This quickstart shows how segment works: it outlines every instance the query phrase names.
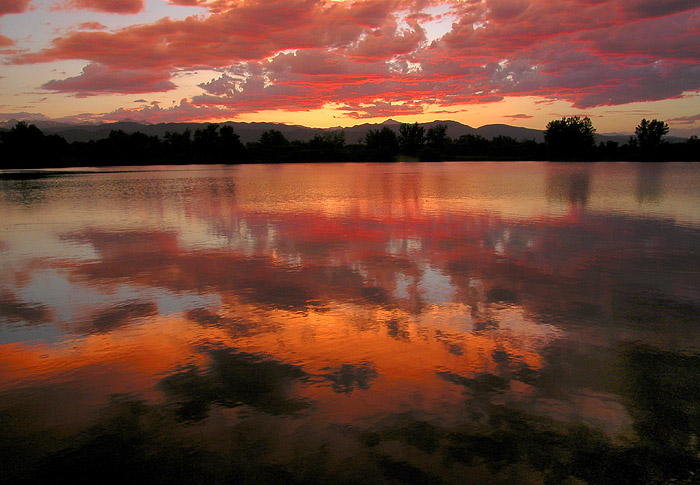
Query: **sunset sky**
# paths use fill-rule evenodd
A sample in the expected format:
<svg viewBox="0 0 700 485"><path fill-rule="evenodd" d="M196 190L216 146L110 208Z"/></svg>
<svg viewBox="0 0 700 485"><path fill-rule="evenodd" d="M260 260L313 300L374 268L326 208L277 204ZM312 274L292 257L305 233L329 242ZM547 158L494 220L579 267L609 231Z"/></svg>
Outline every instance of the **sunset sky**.
<svg viewBox="0 0 700 485"><path fill-rule="evenodd" d="M103 122L129 119L146 122L207 121L273 121L318 127L347 126L391 118L405 122L453 119L476 127L493 122L543 129L549 120L574 114L590 116L599 133L631 133L642 117L667 120L674 135L700 134L700 0L368 0L0 0L0 121L12 118L79 122Z"/></svg>

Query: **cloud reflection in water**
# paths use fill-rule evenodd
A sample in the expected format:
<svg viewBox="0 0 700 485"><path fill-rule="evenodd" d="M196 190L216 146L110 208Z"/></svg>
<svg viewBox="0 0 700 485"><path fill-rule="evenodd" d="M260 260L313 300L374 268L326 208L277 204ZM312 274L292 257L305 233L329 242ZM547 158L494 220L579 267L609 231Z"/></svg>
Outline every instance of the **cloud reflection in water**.
<svg viewBox="0 0 700 485"><path fill-rule="evenodd" d="M0 345L0 415L4 433L1 450L21 454L29 465L3 470L8 479L68 474L84 460L101 460L124 479L135 469L166 482L174 470L222 481L245 475L248 481L398 481L422 479L437 482L563 481L570 477L594 483L688 477L699 468L695 438L699 405L693 393L698 344L700 215L688 209L698 174L674 165L660 173L631 165L564 166L545 164L505 165L519 176L508 176L501 164L352 165L238 168L66 176L41 189L41 203L32 203L31 188L13 187L0 201L9 228L3 237L0 294L0 339L10 330L15 338ZM61 337L47 342L26 333L32 325L50 326ZM97 453L96 445L123 454L121 471L114 455ZM671 402L653 391L657 388L678 399ZM71 407L63 422L51 419ZM86 466L85 475L95 479L97 470Z"/></svg>

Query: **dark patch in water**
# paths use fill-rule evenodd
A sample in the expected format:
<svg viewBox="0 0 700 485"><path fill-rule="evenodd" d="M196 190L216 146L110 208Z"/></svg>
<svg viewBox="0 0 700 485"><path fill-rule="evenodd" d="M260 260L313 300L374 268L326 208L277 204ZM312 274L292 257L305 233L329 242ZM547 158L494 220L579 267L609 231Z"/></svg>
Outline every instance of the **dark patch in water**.
<svg viewBox="0 0 700 485"><path fill-rule="evenodd" d="M288 389L294 381L300 381L308 376L300 367L266 358L258 355L227 349L217 349L210 352L211 364L209 369L203 370L194 365L170 375L161 381L160 386L174 401L177 406L179 415L183 420L198 421L207 418L211 404L231 408L247 405L258 411L274 415L289 415L294 414L308 407L308 403L300 399L286 397Z"/></svg>
<svg viewBox="0 0 700 485"><path fill-rule="evenodd" d="M369 389L372 381L377 378L378 374L373 364L369 362L363 362L359 364L343 364L338 367L323 369L330 372L321 376L330 381L333 391L337 393L350 394L356 389L365 390Z"/></svg>

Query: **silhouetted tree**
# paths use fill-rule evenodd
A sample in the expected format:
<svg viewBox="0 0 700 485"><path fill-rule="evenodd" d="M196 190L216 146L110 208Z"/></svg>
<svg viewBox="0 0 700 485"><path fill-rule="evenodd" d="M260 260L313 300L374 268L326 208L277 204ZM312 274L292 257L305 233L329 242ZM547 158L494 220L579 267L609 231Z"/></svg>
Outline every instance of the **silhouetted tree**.
<svg viewBox="0 0 700 485"><path fill-rule="evenodd" d="M194 137L194 143L193 145L195 157L198 161L207 162L215 161L219 152L218 147L218 124L210 124L205 128L195 130Z"/></svg>
<svg viewBox="0 0 700 485"><path fill-rule="evenodd" d="M664 122L656 119L649 121L642 119L639 125L636 127L635 132L639 146L643 149L646 149L658 147L662 142L662 137L668 134L669 130L669 126Z"/></svg>
<svg viewBox="0 0 700 485"><path fill-rule="evenodd" d="M219 156L222 163L235 163L243 160L243 157L245 149L238 135L231 126L225 125L219 129Z"/></svg>
<svg viewBox="0 0 700 485"><path fill-rule="evenodd" d="M2 168L32 168L42 166L51 166L46 162L41 161L47 155L45 148L45 138L42 131L33 124L28 125L26 122L18 122L10 131L0 133L0 155L2 155ZM53 157L50 162L54 161Z"/></svg>
<svg viewBox="0 0 700 485"><path fill-rule="evenodd" d="M449 150L451 143L451 139L446 135L447 125L437 125L428 129L425 139L425 146L420 152L420 159L426 161L433 161L444 160Z"/></svg>
<svg viewBox="0 0 700 485"><path fill-rule="evenodd" d="M619 143L617 142L609 140L605 142L601 142L598 147L598 159L603 160L617 160L619 156Z"/></svg>
<svg viewBox="0 0 700 485"><path fill-rule="evenodd" d="M399 152L399 145L398 138L395 132L388 127L384 126L381 130L369 130L365 137L365 144L367 149L367 153L369 161L393 161Z"/></svg>
<svg viewBox="0 0 700 485"><path fill-rule="evenodd" d="M399 143L401 152L410 156L416 156L422 147L425 141L425 129L416 122L412 125L408 124L402 124L399 128Z"/></svg>
<svg viewBox="0 0 700 485"><path fill-rule="evenodd" d="M590 156L595 146L595 142L594 138L595 130L589 117L584 117L572 116L549 122L544 133L544 137L550 156L559 159L572 159L585 158Z"/></svg>
<svg viewBox="0 0 700 485"><path fill-rule="evenodd" d="M122 130L111 130L107 138L97 140L94 144L94 150L97 154L97 158L89 163L99 165L117 164L120 165L134 165L160 163L164 160L163 150L163 146L157 136L149 136L141 132L127 133Z"/></svg>
<svg viewBox="0 0 700 485"><path fill-rule="evenodd" d="M230 126L224 126L220 128L218 124L209 124L205 129L197 129L194 134L194 142L193 144L195 160L206 163L233 163L242 161L245 148L241 142L239 137Z"/></svg>
<svg viewBox="0 0 700 485"><path fill-rule="evenodd" d="M640 151L640 155L644 158L655 158L659 156L659 149L662 143L662 138L669 132L669 126L664 122L656 119L649 121L643 118L640 123L635 129L636 138Z"/></svg>
<svg viewBox="0 0 700 485"><path fill-rule="evenodd" d="M486 138L480 135L472 134L466 134L460 136L453 146L454 154L470 157L479 157L484 156L489 152L490 142Z"/></svg>
<svg viewBox="0 0 700 485"><path fill-rule="evenodd" d="M283 133L278 130L269 130L262 133L260 140L260 144L264 147L274 150L278 150L286 148L290 144L283 134Z"/></svg>
<svg viewBox="0 0 700 485"><path fill-rule="evenodd" d="M508 136L500 135L493 138L491 141L488 154L492 157L500 159L509 158L520 158L519 154L520 150L520 143L515 138Z"/></svg>
<svg viewBox="0 0 700 485"><path fill-rule="evenodd" d="M251 160L261 162L286 162L295 161L295 157L299 151L297 146L293 146L285 137L282 132L273 129L262 133L259 141L246 143L248 154Z"/></svg>
<svg viewBox="0 0 700 485"><path fill-rule="evenodd" d="M308 146L310 150L308 154L308 161L320 162L337 161L343 159L343 149L345 146L345 133L340 130L315 135L309 142Z"/></svg>
<svg viewBox="0 0 700 485"><path fill-rule="evenodd" d="M341 130L315 135L309 143L310 147L325 150L336 150L345 147L345 133Z"/></svg>
<svg viewBox="0 0 700 485"><path fill-rule="evenodd" d="M164 144L168 160L172 163L188 163L192 161L192 148L191 131L187 128L183 133L171 132L166 132L164 136Z"/></svg>

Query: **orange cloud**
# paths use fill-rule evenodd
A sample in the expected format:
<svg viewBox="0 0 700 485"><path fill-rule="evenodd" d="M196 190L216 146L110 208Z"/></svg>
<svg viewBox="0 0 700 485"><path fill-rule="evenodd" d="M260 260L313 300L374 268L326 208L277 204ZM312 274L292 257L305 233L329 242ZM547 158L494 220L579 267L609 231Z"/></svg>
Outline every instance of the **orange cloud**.
<svg viewBox="0 0 700 485"><path fill-rule="evenodd" d="M28 7L30 0L3 0L0 4L0 16L7 14L15 14L24 12Z"/></svg>
<svg viewBox="0 0 700 485"><path fill-rule="evenodd" d="M121 14L135 14L141 11L144 7L143 0L68 0L66 5L73 8L80 9L95 10L93 11Z"/></svg>
<svg viewBox="0 0 700 485"><path fill-rule="evenodd" d="M78 28L82 30L106 30L107 28L106 26L98 22L86 22L79 24Z"/></svg>
<svg viewBox="0 0 700 485"><path fill-rule="evenodd" d="M0 34L0 48L11 46L15 44L15 41L7 37Z"/></svg>

